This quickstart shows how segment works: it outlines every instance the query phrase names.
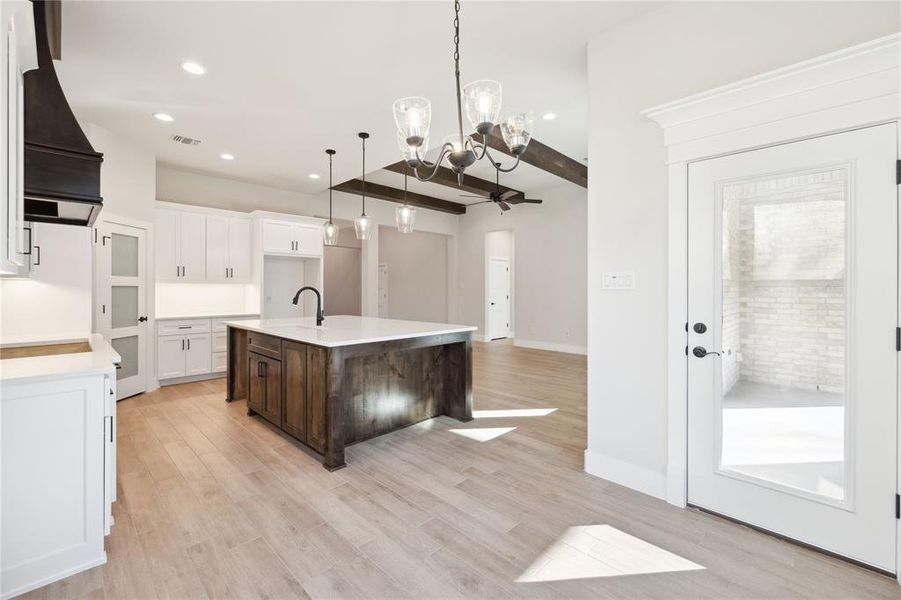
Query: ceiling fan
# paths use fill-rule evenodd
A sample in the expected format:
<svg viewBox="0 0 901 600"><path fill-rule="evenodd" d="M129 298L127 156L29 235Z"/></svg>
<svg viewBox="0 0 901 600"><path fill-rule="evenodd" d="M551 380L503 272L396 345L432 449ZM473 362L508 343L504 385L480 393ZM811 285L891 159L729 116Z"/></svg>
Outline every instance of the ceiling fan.
<svg viewBox="0 0 901 600"><path fill-rule="evenodd" d="M521 193L514 190L509 190L505 192L501 192L499 181L499 175L500 171L497 171L496 178L496 191L490 192L488 196L461 194L460 197L475 198L481 198L485 201L475 203L470 206L486 203L495 203L500 207L502 211L507 211L511 209L510 205L514 205L523 203L536 204L540 204L544 201L540 199L533 199L521 197L516 197ZM497 167L501 166L498 162Z"/></svg>

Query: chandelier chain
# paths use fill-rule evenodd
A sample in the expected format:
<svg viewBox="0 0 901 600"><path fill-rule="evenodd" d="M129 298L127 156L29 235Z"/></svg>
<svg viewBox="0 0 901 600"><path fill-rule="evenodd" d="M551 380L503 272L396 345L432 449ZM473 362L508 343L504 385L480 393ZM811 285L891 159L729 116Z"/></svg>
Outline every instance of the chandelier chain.
<svg viewBox="0 0 901 600"><path fill-rule="evenodd" d="M459 51L460 39L460 21L459 17L460 9L460 4L459 0L455 0L454 8L455 12L454 27L454 43L455 47L454 56L457 102L457 111L460 149L462 150L464 145L463 142L464 138L463 134L462 117L462 97L460 79L460 55Z"/></svg>
<svg viewBox="0 0 901 600"><path fill-rule="evenodd" d="M332 170L333 158L332 154L329 154L329 223L332 223L332 180L333 182L332 174Z"/></svg>

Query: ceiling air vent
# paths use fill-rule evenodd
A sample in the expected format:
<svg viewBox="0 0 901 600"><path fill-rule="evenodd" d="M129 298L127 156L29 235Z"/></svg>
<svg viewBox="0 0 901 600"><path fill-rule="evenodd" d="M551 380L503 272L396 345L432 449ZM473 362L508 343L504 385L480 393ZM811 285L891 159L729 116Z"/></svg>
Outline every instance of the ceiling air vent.
<svg viewBox="0 0 901 600"><path fill-rule="evenodd" d="M187 145L194 146L201 144L201 140L183 136L175 134L170 139L175 142Z"/></svg>

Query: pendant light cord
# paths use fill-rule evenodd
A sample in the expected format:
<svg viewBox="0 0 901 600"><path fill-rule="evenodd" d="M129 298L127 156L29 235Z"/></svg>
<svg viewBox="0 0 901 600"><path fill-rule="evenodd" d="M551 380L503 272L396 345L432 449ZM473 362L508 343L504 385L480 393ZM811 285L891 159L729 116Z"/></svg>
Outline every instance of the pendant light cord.
<svg viewBox="0 0 901 600"><path fill-rule="evenodd" d="M459 0L455 0L454 38L454 57L457 100L458 123L460 150L464 148L464 142L462 120L462 99L460 80L460 54L459 50L460 44L460 22L459 18L460 8L460 4Z"/></svg>
<svg viewBox="0 0 901 600"><path fill-rule="evenodd" d="M329 223L332 223L332 188L333 178L332 171L333 157L331 153L329 155Z"/></svg>
<svg viewBox="0 0 901 600"><path fill-rule="evenodd" d="M366 151L365 146L366 142L366 138L364 136L362 139L362 184L363 182L362 191L362 216L365 216L365 203L366 175L365 163Z"/></svg>

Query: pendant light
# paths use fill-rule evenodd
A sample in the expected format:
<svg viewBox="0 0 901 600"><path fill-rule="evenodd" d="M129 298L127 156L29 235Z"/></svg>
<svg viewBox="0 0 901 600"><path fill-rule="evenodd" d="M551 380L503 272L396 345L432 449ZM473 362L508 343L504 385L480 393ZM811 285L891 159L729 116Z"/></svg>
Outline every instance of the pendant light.
<svg viewBox="0 0 901 600"><path fill-rule="evenodd" d="M366 215L365 210L366 173L365 162L365 141L369 138L369 134L361 131L358 135L362 141L362 165L363 169L362 180L362 210L361 215L354 220L354 226L357 239L362 240L367 240L370 236L372 223L370 218Z"/></svg>
<svg viewBox="0 0 901 600"><path fill-rule="evenodd" d="M405 162L404 173L404 204L396 208L395 213L397 230L401 233L408 233L412 232L415 219L415 209L407 204L407 183L408 177L407 166Z"/></svg>
<svg viewBox="0 0 901 600"><path fill-rule="evenodd" d="M330 246L335 246L338 242L339 228L333 223L332 218L332 169L333 157L337 152L333 149L324 150L329 158L329 221L323 225L323 236L324 244Z"/></svg>

